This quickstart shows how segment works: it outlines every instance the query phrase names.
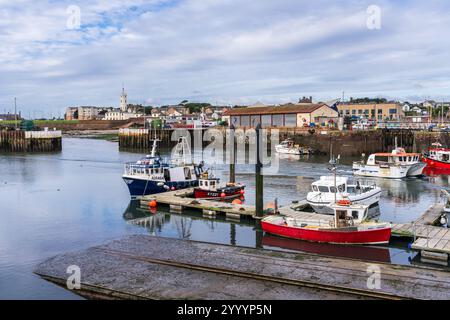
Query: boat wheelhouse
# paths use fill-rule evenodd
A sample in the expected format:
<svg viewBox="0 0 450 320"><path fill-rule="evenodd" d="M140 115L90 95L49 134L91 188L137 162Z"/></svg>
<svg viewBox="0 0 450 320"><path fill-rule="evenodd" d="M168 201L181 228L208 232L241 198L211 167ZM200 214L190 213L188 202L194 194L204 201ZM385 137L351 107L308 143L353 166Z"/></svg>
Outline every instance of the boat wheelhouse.
<svg viewBox="0 0 450 320"><path fill-rule="evenodd" d="M311 191L307 195L307 201L310 205L317 213L328 214L333 214L333 209L329 206L333 204L337 201L347 200L354 204L362 204L370 207L375 205L380 201L382 190L372 181L365 181L357 180L351 184L348 177L321 176L319 180L312 183L311 186Z"/></svg>
<svg viewBox="0 0 450 320"><path fill-rule="evenodd" d="M122 177L128 188L132 198L138 198L147 195L165 192L165 191L183 189L198 186L198 178L202 171L202 166L185 163L187 156L183 156L172 160L177 160L170 163L162 160L160 156L156 155L157 140L154 140L151 154L135 162L125 164L124 173Z"/></svg>
<svg viewBox="0 0 450 320"><path fill-rule="evenodd" d="M221 184L220 179L211 174L204 172L200 176L198 187L194 188L194 198L211 199L218 199L227 200L242 197L244 194L245 185L234 183Z"/></svg>
<svg viewBox="0 0 450 320"><path fill-rule="evenodd" d="M368 206L360 205L350 205L337 202L329 207L333 210L334 218L331 220L310 220L301 218L278 215L264 217L261 222L262 229L267 233L283 237L307 241L320 242L324 243L361 245L384 244L389 243L391 232L391 225L388 223L380 223L367 220Z"/></svg>
<svg viewBox="0 0 450 320"><path fill-rule="evenodd" d="M424 163L425 161L427 167L429 168L442 169L450 169L450 149L447 148L443 148L442 144L438 143L433 143L427 154L424 155Z"/></svg>

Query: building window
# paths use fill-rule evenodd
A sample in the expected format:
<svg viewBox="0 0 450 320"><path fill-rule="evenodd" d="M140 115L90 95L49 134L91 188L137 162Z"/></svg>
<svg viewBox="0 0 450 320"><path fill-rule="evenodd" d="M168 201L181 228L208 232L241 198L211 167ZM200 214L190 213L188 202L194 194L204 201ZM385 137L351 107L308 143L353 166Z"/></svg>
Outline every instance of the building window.
<svg viewBox="0 0 450 320"><path fill-rule="evenodd" d="M250 126L250 117L248 116L241 116L240 119L240 126L247 127L245 126Z"/></svg>
<svg viewBox="0 0 450 320"><path fill-rule="evenodd" d="M383 113L383 110L382 109L378 109L377 112L379 115Z"/></svg>
<svg viewBox="0 0 450 320"><path fill-rule="evenodd" d="M352 115L356 115L356 110L352 110Z"/></svg>
<svg viewBox="0 0 450 320"><path fill-rule="evenodd" d="M275 127L280 127L284 126L284 118L282 114L274 114L272 117L272 125Z"/></svg>
<svg viewBox="0 0 450 320"><path fill-rule="evenodd" d="M251 119L250 126L255 127L259 124L260 124L261 120L260 115L254 115L250 117L252 118Z"/></svg>
<svg viewBox="0 0 450 320"><path fill-rule="evenodd" d="M232 116L231 119L231 125L232 123L235 127L239 127L240 125L240 117L238 116Z"/></svg>
<svg viewBox="0 0 450 320"><path fill-rule="evenodd" d="M297 115L295 114L286 114L285 117L285 127L296 127L297 125Z"/></svg>
<svg viewBox="0 0 450 320"><path fill-rule="evenodd" d="M369 109L367 109L363 112L367 115L369 114Z"/></svg>
<svg viewBox="0 0 450 320"><path fill-rule="evenodd" d="M396 114L397 114L397 109L389 109L389 114L393 115Z"/></svg>
<svg viewBox="0 0 450 320"><path fill-rule="evenodd" d="M362 112L362 110L358 110L358 115L362 115L363 110Z"/></svg>
<svg viewBox="0 0 450 320"><path fill-rule="evenodd" d="M272 116L270 115L262 115L261 118L261 125L264 127L271 127L272 125Z"/></svg>

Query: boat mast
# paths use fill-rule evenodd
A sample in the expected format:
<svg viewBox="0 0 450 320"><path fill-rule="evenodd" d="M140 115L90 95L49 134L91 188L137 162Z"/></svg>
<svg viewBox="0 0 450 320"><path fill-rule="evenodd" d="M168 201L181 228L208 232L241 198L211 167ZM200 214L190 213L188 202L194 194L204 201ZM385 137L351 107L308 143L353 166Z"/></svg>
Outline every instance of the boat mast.
<svg viewBox="0 0 450 320"><path fill-rule="evenodd" d="M337 164L339 163L340 155L336 158L332 155L330 160L329 162L332 167L331 166L331 171L333 171L334 175L334 202L336 205L337 201Z"/></svg>

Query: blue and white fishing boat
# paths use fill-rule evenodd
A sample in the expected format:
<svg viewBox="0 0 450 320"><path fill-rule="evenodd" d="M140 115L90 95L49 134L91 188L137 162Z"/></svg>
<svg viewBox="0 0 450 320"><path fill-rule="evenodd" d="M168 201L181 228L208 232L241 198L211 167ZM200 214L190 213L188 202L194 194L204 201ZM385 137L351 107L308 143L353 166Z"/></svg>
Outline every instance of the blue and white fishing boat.
<svg viewBox="0 0 450 320"><path fill-rule="evenodd" d="M192 162L189 146L185 138L180 138L179 142L175 148L170 162L164 161L156 152L158 139L153 140L153 145L151 154L136 162L125 164L125 170L123 175L123 179L127 185L132 199L135 199L147 195L188 188L198 186L198 178L202 171L202 166L194 165Z"/></svg>

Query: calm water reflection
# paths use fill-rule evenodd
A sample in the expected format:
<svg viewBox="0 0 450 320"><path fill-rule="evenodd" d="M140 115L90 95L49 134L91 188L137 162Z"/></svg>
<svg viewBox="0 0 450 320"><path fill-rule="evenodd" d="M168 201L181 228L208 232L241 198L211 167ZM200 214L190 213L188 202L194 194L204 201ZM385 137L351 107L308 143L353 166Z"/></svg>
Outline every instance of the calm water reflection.
<svg viewBox="0 0 450 320"><path fill-rule="evenodd" d="M56 154L24 155L0 155L0 299L12 298L55 299L79 299L76 295L48 283L32 274L33 267L39 262L56 254L81 249L126 235L137 233L236 245L364 258L369 260L408 264L414 255L408 252L404 243L394 243L390 248L347 248L298 242L264 235L254 224L245 222L237 224L221 220L206 220L197 214L189 213L182 216L161 212L154 214L138 208L135 203L130 203L127 189L121 178L123 163L134 160L141 155L118 151L117 143L99 140L83 139L63 139L63 152ZM446 175L403 181L380 180L376 182L384 189L380 208L381 220L406 222L416 219L430 204L440 200L440 187L449 187L449 179ZM326 158L315 157L308 159L280 159L280 173L275 176L265 177L265 190L266 202L278 198L281 205L289 204L291 200L305 197L311 183L321 175L329 174ZM247 184L247 203L253 203L254 195L253 166L240 166L237 178ZM351 175L351 167L343 164L340 168L340 174ZM227 177L226 167L217 167L216 173ZM345 159L350 164L352 159Z"/></svg>

